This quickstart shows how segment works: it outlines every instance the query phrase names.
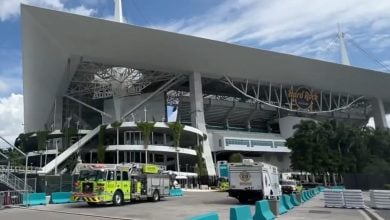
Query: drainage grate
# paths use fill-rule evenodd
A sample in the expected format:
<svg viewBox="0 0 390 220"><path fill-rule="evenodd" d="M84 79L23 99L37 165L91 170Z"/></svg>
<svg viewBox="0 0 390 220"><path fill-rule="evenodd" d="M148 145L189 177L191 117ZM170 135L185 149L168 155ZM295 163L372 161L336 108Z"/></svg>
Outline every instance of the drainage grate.
<svg viewBox="0 0 390 220"><path fill-rule="evenodd" d="M331 214L331 211L327 211L315 210L309 210L309 213L322 214Z"/></svg>

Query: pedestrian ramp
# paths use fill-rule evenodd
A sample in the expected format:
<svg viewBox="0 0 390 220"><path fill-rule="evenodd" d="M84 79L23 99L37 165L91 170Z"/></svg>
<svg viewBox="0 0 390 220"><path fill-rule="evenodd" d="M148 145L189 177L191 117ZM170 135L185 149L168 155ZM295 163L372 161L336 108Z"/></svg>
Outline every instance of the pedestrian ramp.
<svg viewBox="0 0 390 220"><path fill-rule="evenodd" d="M94 129L92 130L75 143L68 148L54 159L52 160L39 171L37 172L40 174L47 174L55 169L55 167L61 164L79 149L82 147L90 140L96 135L97 135L100 130L100 125Z"/></svg>

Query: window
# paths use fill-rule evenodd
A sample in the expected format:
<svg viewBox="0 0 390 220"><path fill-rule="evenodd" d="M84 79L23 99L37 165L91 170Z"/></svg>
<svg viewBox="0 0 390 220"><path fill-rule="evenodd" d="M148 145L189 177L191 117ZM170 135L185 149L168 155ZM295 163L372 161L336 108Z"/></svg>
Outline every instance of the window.
<svg viewBox="0 0 390 220"><path fill-rule="evenodd" d="M110 181L114 180L114 172L113 171L109 171L107 176L107 180L112 180Z"/></svg>
<svg viewBox="0 0 390 220"><path fill-rule="evenodd" d="M274 142L275 148L278 147L285 147L285 142L280 141L276 141Z"/></svg>
<svg viewBox="0 0 390 220"><path fill-rule="evenodd" d="M121 180L121 171L116 171L116 180L119 181Z"/></svg>
<svg viewBox="0 0 390 220"><path fill-rule="evenodd" d="M271 141L254 140L253 140L251 142L252 147L257 146L265 147L269 147L272 148L273 146L273 142Z"/></svg>
<svg viewBox="0 0 390 220"><path fill-rule="evenodd" d="M122 180L129 180L128 173L129 172L122 171Z"/></svg>
<svg viewBox="0 0 390 220"><path fill-rule="evenodd" d="M225 140L226 146L233 145L243 145L248 147L250 146L249 141L250 140L234 139L227 139Z"/></svg>
<svg viewBox="0 0 390 220"><path fill-rule="evenodd" d="M164 155L159 154L155 154L155 161L156 163L160 163L164 162Z"/></svg>

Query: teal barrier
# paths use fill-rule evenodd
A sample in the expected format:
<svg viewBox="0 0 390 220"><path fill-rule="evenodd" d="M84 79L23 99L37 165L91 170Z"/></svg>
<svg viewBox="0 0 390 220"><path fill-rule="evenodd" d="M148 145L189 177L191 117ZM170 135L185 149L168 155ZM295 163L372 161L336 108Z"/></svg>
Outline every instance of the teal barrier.
<svg viewBox="0 0 390 220"><path fill-rule="evenodd" d="M245 205L241 206L231 207L230 210L230 220L250 220L254 219L252 217L251 211L249 206Z"/></svg>
<svg viewBox="0 0 390 220"><path fill-rule="evenodd" d="M23 196L23 205L25 206L30 205L28 206L39 205L46 205L46 194L44 193L27 193L29 194L24 193Z"/></svg>
<svg viewBox="0 0 390 220"><path fill-rule="evenodd" d="M182 189L180 188L172 188L174 189L170 189L169 194L171 197L176 197L183 196Z"/></svg>
<svg viewBox="0 0 390 220"><path fill-rule="evenodd" d="M301 199L305 202L309 200L307 193L307 191L303 191L302 194L302 195Z"/></svg>
<svg viewBox="0 0 390 220"><path fill-rule="evenodd" d="M309 191L305 191L305 197L307 201L311 199L310 194L309 196Z"/></svg>
<svg viewBox="0 0 390 220"><path fill-rule="evenodd" d="M290 209L294 208L294 206L290 201L290 199L288 195L283 195L282 198L284 206L288 209Z"/></svg>
<svg viewBox="0 0 390 220"><path fill-rule="evenodd" d="M73 202L70 197L71 197L72 193L70 192L53 192L51 195L51 203L56 204L69 203Z"/></svg>
<svg viewBox="0 0 390 220"><path fill-rule="evenodd" d="M255 215L253 216L253 220L271 220L275 219L275 217L270 209L269 204L267 200L260 200L262 201L257 201L255 205Z"/></svg>
<svg viewBox="0 0 390 220"><path fill-rule="evenodd" d="M278 214L281 215L288 212L287 208L283 202L283 200L281 197L279 200L278 210Z"/></svg>
<svg viewBox="0 0 390 220"><path fill-rule="evenodd" d="M219 220L218 214L215 212L211 212L209 213L200 215L191 217L189 218L186 219L188 220Z"/></svg>
<svg viewBox="0 0 390 220"><path fill-rule="evenodd" d="M299 206L300 204L296 199L294 194L291 194L290 197L290 202L295 206Z"/></svg>

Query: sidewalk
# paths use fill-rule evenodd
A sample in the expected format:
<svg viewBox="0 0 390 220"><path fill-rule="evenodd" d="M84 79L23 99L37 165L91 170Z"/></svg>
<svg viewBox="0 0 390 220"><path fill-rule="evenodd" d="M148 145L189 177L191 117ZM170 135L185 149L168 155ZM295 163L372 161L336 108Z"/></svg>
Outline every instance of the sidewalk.
<svg viewBox="0 0 390 220"><path fill-rule="evenodd" d="M282 215L277 218L279 220L301 220L305 219L328 220L368 220L370 219L364 211L359 209L353 209L331 208L325 208L324 205L323 193L321 193L310 200L303 204L294 208L295 209L289 210L287 214Z"/></svg>

